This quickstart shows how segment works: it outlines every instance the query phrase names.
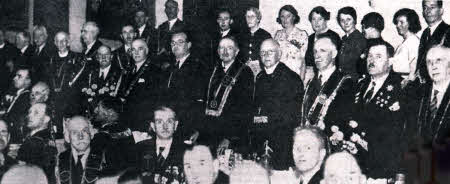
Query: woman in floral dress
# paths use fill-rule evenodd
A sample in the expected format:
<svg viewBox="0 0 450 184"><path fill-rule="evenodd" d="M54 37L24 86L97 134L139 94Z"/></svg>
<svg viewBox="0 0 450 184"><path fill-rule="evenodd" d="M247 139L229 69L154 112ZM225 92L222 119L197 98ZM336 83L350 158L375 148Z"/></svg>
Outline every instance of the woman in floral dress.
<svg viewBox="0 0 450 184"><path fill-rule="evenodd" d="M277 19L277 22L282 25L283 29L277 31L275 35L275 39L280 45L282 51L281 62L285 63L288 67L299 75L302 79L304 83L306 83L305 78L306 65L305 64L305 56L307 48L308 42L308 35L306 31L300 29L295 26L300 20L297 10L291 5L284 5L279 11L279 15Z"/></svg>

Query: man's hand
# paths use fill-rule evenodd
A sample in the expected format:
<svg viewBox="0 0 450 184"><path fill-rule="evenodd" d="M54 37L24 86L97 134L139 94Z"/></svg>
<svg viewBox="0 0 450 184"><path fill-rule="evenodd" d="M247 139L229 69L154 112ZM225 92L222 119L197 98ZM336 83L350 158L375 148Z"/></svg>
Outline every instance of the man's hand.
<svg viewBox="0 0 450 184"><path fill-rule="evenodd" d="M228 149L229 145L230 145L230 141L227 139L223 139L221 143L219 145L217 149L217 155L219 155L223 154L226 149Z"/></svg>

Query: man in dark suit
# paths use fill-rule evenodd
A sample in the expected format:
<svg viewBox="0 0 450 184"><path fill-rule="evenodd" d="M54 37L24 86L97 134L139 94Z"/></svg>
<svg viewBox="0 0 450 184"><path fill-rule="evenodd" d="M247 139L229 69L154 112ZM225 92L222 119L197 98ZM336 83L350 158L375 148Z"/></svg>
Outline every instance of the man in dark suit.
<svg viewBox="0 0 450 184"><path fill-rule="evenodd" d="M191 53L191 49L192 43L189 36L186 32L175 32L172 36L172 51L175 57L171 62L172 66L168 80L165 84L164 87L167 92L165 92L167 100L171 102L174 106L175 110L179 115L178 117L183 123L179 129L180 131L185 132L189 129L193 128L193 123L198 123L203 112L203 97L205 93L206 80L205 69L200 59Z"/></svg>
<svg viewBox="0 0 450 184"><path fill-rule="evenodd" d="M29 89L31 86L32 79L31 74L31 69L26 67L20 67L16 72L16 74L13 80L14 90L4 96L2 100L3 100L4 115L3 116L5 121L9 124L11 135L11 143L21 143L23 140L23 130L25 123L26 119L25 118L28 112L30 106Z"/></svg>
<svg viewBox="0 0 450 184"><path fill-rule="evenodd" d="M48 68L49 62L51 57L56 54L56 50L53 44L47 43L48 34L45 26L35 26L34 30L33 31L33 37L35 46L33 55L30 59L29 64L32 68L35 73L35 81L40 81L49 82L49 73Z"/></svg>
<svg viewBox="0 0 450 184"><path fill-rule="evenodd" d="M349 75L344 75L344 73L340 72L335 65L335 61L337 57L337 41L327 35L320 35L314 45L315 61L318 71L312 80L308 83L305 95L303 99L302 114L302 124L309 124L318 126L323 129L330 126L330 123L345 121L351 116L351 109L345 107L353 101L353 86L354 84Z"/></svg>
<svg viewBox="0 0 450 184"><path fill-rule="evenodd" d="M327 34L335 39L339 41L338 46L338 51L341 43L340 37L337 33L333 31L328 28L327 24L330 19L330 12L327 11L324 7L320 6L319 6L312 9L309 15L309 20L313 29L315 32L308 37L308 45L305 57L305 61L307 66L311 66L316 69L317 69L315 65L314 58L314 43L317 39L318 36L322 34Z"/></svg>
<svg viewBox="0 0 450 184"><path fill-rule="evenodd" d="M96 53L99 47L103 45L103 43L99 41L97 37L98 37L100 30L99 26L94 22L90 21L83 24L81 32L81 36L82 40L83 48L82 52L86 60L89 64L91 66L96 66L97 63L93 61L95 59Z"/></svg>
<svg viewBox="0 0 450 184"><path fill-rule="evenodd" d="M216 59L218 58L217 51L220 40L223 38L231 36L236 37L240 33L236 31L231 29L231 25L233 24L233 19L229 10L225 9L220 9L217 13L216 22L217 20L217 28L213 29L211 33L210 32L211 42L210 40L211 53L213 54L213 58ZM212 66L216 63L211 63Z"/></svg>
<svg viewBox="0 0 450 184"><path fill-rule="evenodd" d="M118 167L115 167L114 163L104 159L108 152L107 150L100 150L91 148L91 140L94 134L94 129L87 118L80 116L76 116L69 119L69 120L65 125L66 130L64 135L65 141L70 143L70 147L58 156L59 161L57 167L59 172L57 174L62 184L88 184L95 183L97 179L105 175L116 174Z"/></svg>
<svg viewBox="0 0 450 184"><path fill-rule="evenodd" d="M22 161L28 164L33 164L38 166L43 169L46 174L48 179L51 183L55 182L54 171L56 164L56 158L57 152L56 147L48 145L50 141L54 141L52 137L53 136L51 131L49 128L49 123L51 120L49 115L48 106L42 103L37 103L30 107L30 109L27 118L28 121L26 127L30 130L26 137L18 152L17 160Z"/></svg>
<svg viewBox="0 0 450 184"><path fill-rule="evenodd" d="M145 41L141 39L138 39L132 42L132 54L134 62L134 66L128 73L124 81L126 85L123 85L123 94L119 96L125 99L125 112L129 126L133 130L147 130L146 125L144 121L147 117L146 109L151 109L158 100L161 94L163 81L167 79L167 74L154 65L152 60L149 55L148 47Z"/></svg>
<svg viewBox="0 0 450 184"><path fill-rule="evenodd" d="M127 24L122 27L122 31L120 36L122 40L123 45L115 50L114 49L115 60L120 68L123 70L130 70L134 63L132 59L132 51L131 44L136 38L137 34L134 28L131 24Z"/></svg>
<svg viewBox="0 0 450 184"><path fill-rule="evenodd" d="M178 4L176 1L172 0L167 0L165 4L165 13L168 19L168 20L158 26L157 34L158 36L158 55L163 54L168 54L171 52L170 45L172 33L178 31L183 31L185 27L185 26L184 22L183 22L177 18L178 12Z"/></svg>
<svg viewBox="0 0 450 184"><path fill-rule="evenodd" d="M366 133L364 138L368 143L369 150L367 160L361 160L362 169L371 177L376 178L394 178L395 175L402 172L401 162L403 158L401 156L406 149L407 137L405 136L406 116L405 96L400 84L403 79L400 74L392 72L392 63L388 60L394 55L394 48L385 42L381 40L373 44L369 49L367 57L367 70L370 76L361 79L358 83L354 101L353 119L359 124L359 128Z"/></svg>
<svg viewBox="0 0 450 184"><path fill-rule="evenodd" d="M257 75L254 94L255 105L253 111L253 118L251 132L252 151L261 155L270 148L274 151L271 157L272 167L276 170L287 170L292 164L292 133L294 129L298 125L301 106L302 98L304 92L302 82L299 76L288 68L285 64L280 63L281 53L280 47L278 43L272 39L268 39L262 42L260 54L262 63L265 69Z"/></svg>
<svg viewBox="0 0 450 184"><path fill-rule="evenodd" d="M250 68L241 61L236 58L239 50L236 40L230 37L225 37L219 43L219 47L217 51L221 61L216 64L212 72L207 79L209 81L207 90L205 114L206 120L202 131L206 137L200 137L209 139L211 144L215 146L220 142L219 149L223 150L227 148L232 148L230 144L234 145L233 149L237 152L245 153L248 146L248 127L251 115L253 104L253 98L254 77Z"/></svg>
<svg viewBox="0 0 450 184"><path fill-rule="evenodd" d="M156 55L158 52L158 42L158 33L156 29L149 24L148 23L148 18L149 20L148 14L142 9L140 9L136 11L134 19L135 23L136 34L135 36L136 38L145 40L148 45L149 45L149 49L150 55Z"/></svg>
<svg viewBox="0 0 450 184"><path fill-rule="evenodd" d="M19 50L9 43L5 41L5 31L2 29L0 29L0 95L3 95L9 87L11 78L13 77L14 73L14 67L13 67L16 60L20 53Z"/></svg>
<svg viewBox="0 0 450 184"><path fill-rule="evenodd" d="M412 114L418 115L417 119L418 134L424 139L425 143L434 142L441 143L445 143L446 139L450 136L450 90L449 86L450 80L450 74L448 70L450 66L449 53L450 49L448 47L440 46L435 46L430 48L426 56L427 68L432 80L431 82L421 83L419 87L415 92L416 99L414 99L415 103L415 110Z"/></svg>
<svg viewBox="0 0 450 184"><path fill-rule="evenodd" d="M442 20L442 16L444 11L443 2L442 0L423 0L422 2L423 16L427 22L428 26L423 32L420 40L419 49L419 53L417 63L416 72L418 72L421 79L427 80L431 79L427 69L426 58L426 54L429 49L434 45L438 44L442 44L448 48L450 45L450 26Z"/></svg>
<svg viewBox="0 0 450 184"><path fill-rule="evenodd" d="M33 55L35 51L34 46L30 45L30 34L26 31L19 31L16 36L16 46L20 51L19 56L16 62L17 65L24 65L29 64L29 60Z"/></svg>
<svg viewBox="0 0 450 184"><path fill-rule="evenodd" d="M182 137L176 135L177 128L179 124L178 118L172 108L165 106L159 106L154 110L153 115L154 117L150 124L151 128L156 135L154 139L150 139L140 142L136 145L137 149L138 162L138 166L146 177L148 173L151 178L144 178L144 180L150 179L150 181L154 181L155 174L158 174L162 177L168 178L169 180L174 179L179 180L183 165L183 156L185 149ZM175 166L178 171L178 175L173 175L172 172Z"/></svg>

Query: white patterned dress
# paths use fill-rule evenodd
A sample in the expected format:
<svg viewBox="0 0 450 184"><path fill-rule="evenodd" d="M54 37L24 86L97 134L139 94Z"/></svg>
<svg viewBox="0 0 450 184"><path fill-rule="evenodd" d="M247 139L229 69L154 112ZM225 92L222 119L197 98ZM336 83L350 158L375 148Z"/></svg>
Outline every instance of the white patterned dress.
<svg viewBox="0 0 450 184"><path fill-rule="evenodd" d="M286 33L286 29L282 29L277 31L274 38L280 45L282 53L281 59L280 61L286 64L289 68L295 72L300 75L304 72L305 62L304 58L306 53L308 42L308 36L307 32L296 27L295 27L291 33L289 34Z"/></svg>

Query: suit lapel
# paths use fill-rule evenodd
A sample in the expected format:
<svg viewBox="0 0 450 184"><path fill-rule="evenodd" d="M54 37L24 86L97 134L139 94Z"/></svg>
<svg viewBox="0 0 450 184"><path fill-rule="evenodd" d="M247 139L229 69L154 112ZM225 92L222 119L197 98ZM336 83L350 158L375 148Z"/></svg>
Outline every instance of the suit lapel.
<svg viewBox="0 0 450 184"><path fill-rule="evenodd" d="M442 121L446 113L446 111L448 111L450 100L450 85L448 85L447 89L443 97L439 107L432 121L432 123L443 123L439 121Z"/></svg>

